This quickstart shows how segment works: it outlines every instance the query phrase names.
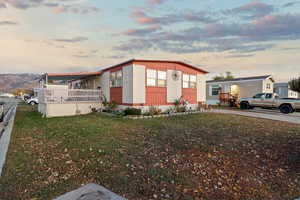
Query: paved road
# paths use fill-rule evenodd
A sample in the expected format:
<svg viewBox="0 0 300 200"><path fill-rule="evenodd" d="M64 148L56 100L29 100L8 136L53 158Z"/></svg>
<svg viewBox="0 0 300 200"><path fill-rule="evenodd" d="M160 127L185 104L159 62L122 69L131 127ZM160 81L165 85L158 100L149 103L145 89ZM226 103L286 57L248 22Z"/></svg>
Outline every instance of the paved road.
<svg viewBox="0 0 300 200"><path fill-rule="evenodd" d="M4 113L6 113L9 109L9 108L17 103L17 100L13 98L6 98L0 97L0 102L4 102L5 103L4 108Z"/></svg>

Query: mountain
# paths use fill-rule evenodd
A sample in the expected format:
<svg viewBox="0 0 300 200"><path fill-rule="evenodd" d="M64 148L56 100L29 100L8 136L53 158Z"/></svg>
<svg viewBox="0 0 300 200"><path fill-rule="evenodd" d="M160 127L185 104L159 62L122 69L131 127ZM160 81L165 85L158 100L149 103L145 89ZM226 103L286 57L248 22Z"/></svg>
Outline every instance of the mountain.
<svg viewBox="0 0 300 200"><path fill-rule="evenodd" d="M0 74L0 92L11 92L16 89L30 89L34 88L38 86L38 81L41 75L37 74L24 73L22 74Z"/></svg>

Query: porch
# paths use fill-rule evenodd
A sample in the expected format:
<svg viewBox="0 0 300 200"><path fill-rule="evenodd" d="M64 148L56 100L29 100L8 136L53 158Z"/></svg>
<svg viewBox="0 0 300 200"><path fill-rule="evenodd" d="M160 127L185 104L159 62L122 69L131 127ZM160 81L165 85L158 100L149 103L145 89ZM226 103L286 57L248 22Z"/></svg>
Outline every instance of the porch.
<svg viewBox="0 0 300 200"><path fill-rule="evenodd" d="M49 117L69 116L87 114L102 108L102 95L100 90L93 90L71 89L49 89L45 88L40 90L38 94L39 103L38 107L38 111L44 115L42 116Z"/></svg>

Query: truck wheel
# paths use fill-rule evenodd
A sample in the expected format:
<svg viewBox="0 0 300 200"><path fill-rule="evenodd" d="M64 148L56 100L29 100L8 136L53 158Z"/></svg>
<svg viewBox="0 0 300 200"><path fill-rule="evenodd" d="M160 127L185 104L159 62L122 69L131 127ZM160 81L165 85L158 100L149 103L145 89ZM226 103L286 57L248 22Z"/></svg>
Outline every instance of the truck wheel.
<svg viewBox="0 0 300 200"><path fill-rule="evenodd" d="M292 112L292 110L293 110L291 106L287 104L283 104L285 105L281 105L279 109L280 109L280 112L284 114L288 114Z"/></svg>
<svg viewBox="0 0 300 200"><path fill-rule="evenodd" d="M245 110L250 108L249 103L247 102L241 102L240 107L242 110Z"/></svg>
<svg viewBox="0 0 300 200"><path fill-rule="evenodd" d="M31 100L30 105L35 105L36 104L33 100L32 102Z"/></svg>
<svg viewBox="0 0 300 200"><path fill-rule="evenodd" d="M0 122L3 122L4 118L4 114L2 114L4 113L0 114Z"/></svg>

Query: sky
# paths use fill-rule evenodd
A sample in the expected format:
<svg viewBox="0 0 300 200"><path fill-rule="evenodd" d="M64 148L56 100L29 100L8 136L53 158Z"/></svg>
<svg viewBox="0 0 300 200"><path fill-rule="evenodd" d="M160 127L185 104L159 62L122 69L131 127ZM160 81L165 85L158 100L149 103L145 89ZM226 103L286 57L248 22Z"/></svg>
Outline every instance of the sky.
<svg viewBox="0 0 300 200"><path fill-rule="evenodd" d="M81 0L0 0L0 73L14 73L79 72L98 71L102 68L133 58L179 60L187 62L211 72L208 77L210 78L220 73L230 71L237 77L263 75L272 74L277 82L286 81L300 75L300 1L290 0L196 0Z"/></svg>

